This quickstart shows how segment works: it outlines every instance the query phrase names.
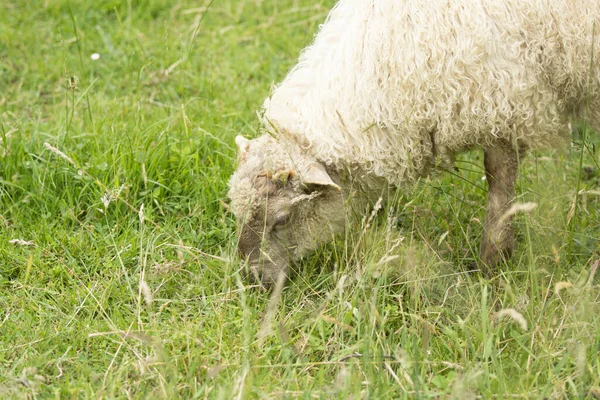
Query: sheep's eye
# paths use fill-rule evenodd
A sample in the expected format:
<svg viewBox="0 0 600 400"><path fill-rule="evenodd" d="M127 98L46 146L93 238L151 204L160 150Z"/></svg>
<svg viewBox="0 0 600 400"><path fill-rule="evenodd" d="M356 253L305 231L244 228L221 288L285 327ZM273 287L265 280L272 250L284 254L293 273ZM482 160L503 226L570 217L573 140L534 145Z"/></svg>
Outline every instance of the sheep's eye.
<svg viewBox="0 0 600 400"><path fill-rule="evenodd" d="M286 215L279 217L276 219L272 226L273 229L277 229L282 227L286 225L291 219L291 214L286 214Z"/></svg>

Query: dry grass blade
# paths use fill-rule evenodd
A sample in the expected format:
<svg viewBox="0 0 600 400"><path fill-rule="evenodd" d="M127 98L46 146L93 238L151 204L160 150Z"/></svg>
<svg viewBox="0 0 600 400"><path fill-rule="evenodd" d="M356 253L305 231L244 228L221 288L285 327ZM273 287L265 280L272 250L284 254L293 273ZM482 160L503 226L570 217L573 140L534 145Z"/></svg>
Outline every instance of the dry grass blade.
<svg viewBox="0 0 600 400"><path fill-rule="evenodd" d="M560 296L560 291L564 289L567 289L573 287L573 284L569 282L563 281L559 282L558 281L555 285L554 290L555 295Z"/></svg>
<svg viewBox="0 0 600 400"><path fill-rule="evenodd" d="M7 242L18 246L35 246L35 243L32 241L28 241L20 239L12 239Z"/></svg>
<svg viewBox="0 0 600 400"><path fill-rule="evenodd" d="M150 308L152 303L152 296L153 298L152 292L148 284L143 280L141 280L140 283L140 290L145 302L147 307Z"/></svg>
<svg viewBox="0 0 600 400"><path fill-rule="evenodd" d="M399 258L401 256L397 255L393 255L389 256L384 256L374 265L378 267L384 265L393 261Z"/></svg>
<svg viewBox="0 0 600 400"><path fill-rule="evenodd" d="M142 203L139 210L138 214L140 226L142 226L145 218L144 211L144 204Z"/></svg>
<svg viewBox="0 0 600 400"><path fill-rule="evenodd" d="M520 212L530 212L536 208L538 204L531 202L525 203L518 203L512 204L510 208L499 218L497 222L497 226L501 226L512 216Z"/></svg>
<svg viewBox="0 0 600 400"><path fill-rule="evenodd" d="M55 147L46 142L44 142L44 147L50 151L51 152L70 163L71 165L76 166L76 164L73 159L68 156L64 153Z"/></svg>
<svg viewBox="0 0 600 400"><path fill-rule="evenodd" d="M498 320L504 317L508 317L520 325L521 328L526 332L528 328L528 324L527 322L521 313L512 308L506 308L508 309L503 309L497 312L494 316L495 319Z"/></svg>
<svg viewBox="0 0 600 400"><path fill-rule="evenodd" d="M268 303L265 315L263 319L262 326L258 334L258 339L259 347L262 347L265 339L271 331L272 319L276 311L278 304L280 300L282 291L286 282L287 276L282 270L278 275L276 283L274 287Z"/></svg>

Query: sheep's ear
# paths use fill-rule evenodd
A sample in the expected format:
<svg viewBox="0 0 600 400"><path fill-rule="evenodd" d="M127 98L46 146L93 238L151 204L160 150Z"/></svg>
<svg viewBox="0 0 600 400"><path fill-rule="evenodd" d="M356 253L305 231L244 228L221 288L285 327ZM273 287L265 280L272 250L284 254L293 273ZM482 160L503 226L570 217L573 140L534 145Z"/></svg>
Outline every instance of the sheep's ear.
<svg viewBox="0 0 600 400"><path fill-rule="evenodd" d="M306 169L302 175L302 183L305 185L313 185L334 188L337 190L341 190L340 186L335 183L331 178L327 172L322 164L318 163L311 163Z"/></svg>
<svg viewBox="0 0 600 400"><path fill-rule="evenodd" d="M238 151L239 153L240 159L244 159L248 152L250 147L250 140L247 139L240 135L239 135L235 138L235 142L238 147Z"/></svg>

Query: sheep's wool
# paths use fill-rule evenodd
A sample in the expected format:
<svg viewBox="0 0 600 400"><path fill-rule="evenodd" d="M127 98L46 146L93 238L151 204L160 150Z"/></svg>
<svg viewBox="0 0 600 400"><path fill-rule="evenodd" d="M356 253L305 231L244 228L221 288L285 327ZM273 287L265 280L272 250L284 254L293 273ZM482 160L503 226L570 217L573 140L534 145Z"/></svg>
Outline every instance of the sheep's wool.
<svg viewBox="0 0 600 400"><path fill-rule="evenodd" d="M422 175L441 157L475 145L492 145L499 137L529 148L556 146L570 137L569 119L573 115L586 118L597 127L600 117L600 66L592 54L600 52L600 0L342 0L334 8L321 28L313 44L304 50L297 65L264 103L263 126L281 139L295 141L322 162L336 169L356 167L387 179L390 183L398 185Z"/></svg>

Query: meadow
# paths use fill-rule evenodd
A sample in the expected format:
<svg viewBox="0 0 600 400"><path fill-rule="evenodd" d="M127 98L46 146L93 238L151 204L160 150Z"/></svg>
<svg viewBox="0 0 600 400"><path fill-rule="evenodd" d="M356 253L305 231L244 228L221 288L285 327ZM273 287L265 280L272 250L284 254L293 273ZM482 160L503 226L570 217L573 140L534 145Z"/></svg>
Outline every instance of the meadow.
<svg viewBox="0 0 600 400"><path fill-rule="evenodd" d="M486 199L482 150L459 155L457 168L398 191L392 203L350 222L346 233L298 265L283 291L264 292L243 278L243 264L236 256L235 221L227 205L227 182L236 165L235 135L258 136L257 112L272 85L283 78L325 18L334 0L102 0L20 0L0 2L0 398L217 398L460 398L600 398L600 279L596 273L600 263L600 135L577 125L569 148L535 153L522 160L516 201L538 205L516 217L518 246L513 258L487 277L476 270Z"/></svg>

